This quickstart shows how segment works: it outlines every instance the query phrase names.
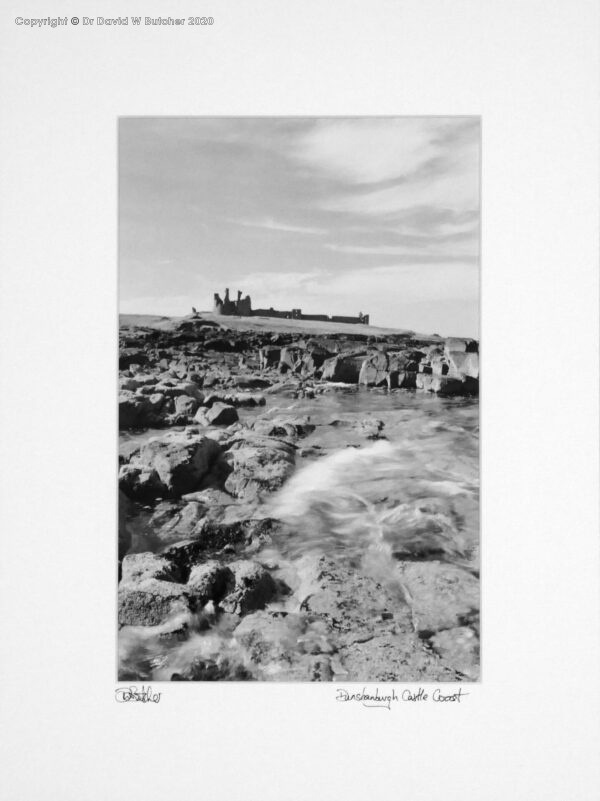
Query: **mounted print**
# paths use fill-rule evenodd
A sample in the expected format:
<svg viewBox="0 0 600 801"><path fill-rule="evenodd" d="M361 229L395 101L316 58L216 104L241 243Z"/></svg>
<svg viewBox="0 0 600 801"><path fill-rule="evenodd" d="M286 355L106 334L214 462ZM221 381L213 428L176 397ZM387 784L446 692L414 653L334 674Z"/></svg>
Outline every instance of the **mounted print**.
<svg viewBox="0 0 600 801"><path fill-rule="evenodd" d="M119 388L118 679L132 681L471 682L479 679L479 403L480 121L479 117L131 118L119 121Z"/></svg>

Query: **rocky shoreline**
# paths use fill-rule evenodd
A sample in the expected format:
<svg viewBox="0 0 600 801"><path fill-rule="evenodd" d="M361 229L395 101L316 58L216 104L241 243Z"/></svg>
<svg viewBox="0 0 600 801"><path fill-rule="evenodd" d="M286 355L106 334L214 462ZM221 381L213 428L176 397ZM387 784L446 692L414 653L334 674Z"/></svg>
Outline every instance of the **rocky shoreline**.
<svg viewBox="0 0 600 801"><path fill-rule="evenodd" d="M119 374L119 576L118 609L121 650L120 679L145 680L441 681L474 680L478 677L479 607L478 542L459 543L444 521L453 521L453 532L461 528L460 495L444 500L444 509L421 503L419 527L389 554L389 572L368 571L357 562L301 543L293 560L280 543L293 543L294 529L272 502L306 464L315 464L336 450L327 446L329 432L337 431L347 447L359 450L386 443L386 421L369 413L350 414L319 423L307 410L333 393L362 392L389 396L390 401L411 395L475 403L478 392L478 343L472 340L415 337L411 332L381 336L342 333L318 334L233 330L195 314L166 329L129 326L120 329ZM397 506L386 496L388 519Z"/></svg>

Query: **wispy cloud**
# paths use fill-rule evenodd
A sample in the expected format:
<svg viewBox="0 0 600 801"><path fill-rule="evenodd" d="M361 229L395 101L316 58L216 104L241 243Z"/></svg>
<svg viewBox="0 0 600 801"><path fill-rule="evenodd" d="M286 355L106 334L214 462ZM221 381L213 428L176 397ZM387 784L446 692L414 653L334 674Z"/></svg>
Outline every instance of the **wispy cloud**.
<svg viewBox="0 0 600 801"><path fill-rule="evenodd" d="M313 130L302 135L294 151L296 158L340 181L339 190L320 200L320 206L325 210L381 218L396 217L401 225L404 212L410 217L415 207L461 214L479 209L479 121L475 118L432 118L396 119L382 118L378 119L325 120L317 124ZM446 227L451 230L452 224L447 220Z"/></svg>
<svg viewBox="0 0 600 801"><path fill-rule="evenodd" d="M351 255L374 256L400 256L417 261L431 260L435 258L474 260L478 258L478 243L476 238L469 236L441 238L441 240L432 239L428 240L423 237L413 237L398 245L350 245L329 243L324 246L332 251Z"/></svg>
<svg viewBox="0 0 600 801"><path fill-rule="evenodd" d="M321 228L300 226L276 221L272 218L267 217L257 220L249 220L245 219L235 220L228 220L234 224L249 228L253 228L271 231L315 235L319 235L327 233L327 229Z"/></svg>
<svg viewBox="0 0 600 801"><path fill-rule="evenodd" d="M412 173L438 155L439 149L436 143L439 133L439 125L434 119L418 118L355 118L334 120L328 119L317 121L311 130L299 137L293 152L297 158L339 178L343 181L358 184L384 181Z"/></svg>

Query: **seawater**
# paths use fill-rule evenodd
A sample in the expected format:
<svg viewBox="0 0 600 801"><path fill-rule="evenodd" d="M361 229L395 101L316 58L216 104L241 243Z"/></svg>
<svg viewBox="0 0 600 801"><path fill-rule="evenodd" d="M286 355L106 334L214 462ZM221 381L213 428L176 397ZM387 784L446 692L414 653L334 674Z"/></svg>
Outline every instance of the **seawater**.
<svg viewBox="0 0 600 801"><path fill-rule="evenodd" d="M399 560L433 558L455 564L477 574L479 567L479 408L477 399L441 398L420 393L336 387L313 399L295 399L267 394L267 406L252 410L239 410L240 420L249 422L258 415L285 416L309 416L317 430L296 443L305 455L298 458L296 471L281 490L267 499L262 513L282 521L283 527L271 546L255 557L277 567L276 572L295 592L291 605L307 589L302 587L302 564L307 555L329 555L397 590L402 597L396 569ZM163 680L194 656L206 658L240 657L230 630L215 620L207 631L193 631L203 627L207 620L189 619L193 634L185 643L173 643L142 627L124 627L119 636L121 657L129 664L143 662L148 678ZM385 423L375 441L364 438L371 419ZM146 439L162 432L148 431L134 437ZM274 606L285 610L285 601Z"/></svg>

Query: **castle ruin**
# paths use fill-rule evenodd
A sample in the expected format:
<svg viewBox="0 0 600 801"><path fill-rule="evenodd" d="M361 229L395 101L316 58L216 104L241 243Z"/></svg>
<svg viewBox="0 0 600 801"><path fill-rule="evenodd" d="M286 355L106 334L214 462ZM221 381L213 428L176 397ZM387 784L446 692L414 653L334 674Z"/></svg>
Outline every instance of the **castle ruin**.
<svg viewBox="0 0 600 801"><path fill-rule="evenodd" d="M242 298L242 292L238 290L237 295L237 300L230 300L229 289L226 288L223 300L218 293L214 293L213 313L220 316L256 316L318 321L369 325L369 314L364 315L360 311L358 316L335 316L303 314L301 309L292 309L288 311L277 310L273 308L265 309L252 309L250 294Z"/></svg>

